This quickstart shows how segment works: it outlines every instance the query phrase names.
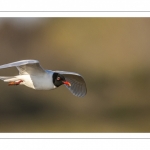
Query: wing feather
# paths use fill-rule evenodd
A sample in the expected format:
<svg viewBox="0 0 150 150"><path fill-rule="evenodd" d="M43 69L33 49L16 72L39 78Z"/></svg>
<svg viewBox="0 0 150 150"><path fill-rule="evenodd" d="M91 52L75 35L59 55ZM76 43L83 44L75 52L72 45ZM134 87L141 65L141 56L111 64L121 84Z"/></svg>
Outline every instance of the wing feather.
<svg viewBox="0 0 150 150"><path fill-rule="evenodd" d="M56 72L63 75L67 81L71 83L71 86L64 85L71 91L72 94L76 96L81 97L85 96L87 92L86 84L83 78L80 74L74 72L60 71L54 71Z"/></svg>
<svg viewBox="0 0 150 150"><path fill-rule="evenodd" d="M26 74L35 75L39 75L45 73L45 70L40 66L42 65L40 65L38 60L22 60L20 61L14 62L6 64L0 66L0 69L3 69L13 67L17 67L17 68L19 72L19 74L23 75Z"/></svg>

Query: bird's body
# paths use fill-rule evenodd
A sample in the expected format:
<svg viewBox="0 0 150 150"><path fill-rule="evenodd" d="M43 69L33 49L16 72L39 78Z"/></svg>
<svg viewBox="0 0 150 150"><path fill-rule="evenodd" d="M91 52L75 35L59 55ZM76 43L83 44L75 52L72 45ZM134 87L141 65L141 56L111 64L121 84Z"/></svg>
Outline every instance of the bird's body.
<svg viewBox="0 0 150 150"><path fill-rule="evenodd" d="M23 61L19 61L3 65L0 66L0 70L1 69L12 67L17 67L18 71L19 71L19 75L15 76L7 77L9 76L0 76L0 79L4 81L5 82L9 82L9 85L24 85L33 89L38 90L51 90L56 88L63 84L75 95L81 97L85 95L87 90L86 91L86 86L84 80L82 76L76 73L72 72L63 71L59 71L45 70L40 66L39 61L35 60L21 60Z"/></svg>
<svg viewBox="0 0 150 150"><path fill-rule="evenodd" d="M3 81L8 82L9 82L13 81L18 82L21 80L23 82L20 82L20 85L24 85L33 89L40 90L50 90L56 88L56 86L52 84L52 79L51 81L52 74L46 73L45 74L45 75L40 76L36 77L38 76L28 75L21 75L15 76L12 78L10 78Z"/></svg>

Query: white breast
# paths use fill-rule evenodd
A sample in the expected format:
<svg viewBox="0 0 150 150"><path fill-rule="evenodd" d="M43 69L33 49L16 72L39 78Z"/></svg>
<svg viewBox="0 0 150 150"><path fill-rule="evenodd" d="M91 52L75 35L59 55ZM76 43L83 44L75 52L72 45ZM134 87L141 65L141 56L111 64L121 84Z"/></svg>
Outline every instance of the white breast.
<svg viewBox="0 0 150 150"><path fill-rule="evenodd" d="M19 81L20 79L24 81L19 84L22 84L28 87L38 90L48 90L55 89L56 87L53 83L53 79L52 75L53 77L53 72L49 71L47 72L43 75L39 76L38 74L38 76L26 75L19 75L14 77L17 78Z"/></svg>
<svg viewBox="0 0 150 150"><path fill-rule="evenodd" d="M54 86L52 79L53 81L52 74L45 73L47 74L40 76L30 76L31 79L33 83L34 87L34 89L41 90L50 90L56 88L55 84Z"/></svg>

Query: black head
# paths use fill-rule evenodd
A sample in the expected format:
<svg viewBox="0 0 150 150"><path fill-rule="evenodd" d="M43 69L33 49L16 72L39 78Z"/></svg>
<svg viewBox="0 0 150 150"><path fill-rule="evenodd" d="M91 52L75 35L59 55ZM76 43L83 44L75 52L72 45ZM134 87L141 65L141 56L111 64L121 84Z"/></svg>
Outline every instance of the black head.
<svg viewBox="0 0 150 150"><path fill-rule="evenodd" d="M71 84L67 81L66 81L64 76L60 74L55 72L54 74L53 72L53 84L57 87L61 86L63 84L67 84L65 85L71 86Z"/></svg>
<svg viewBox="0 0 150 150"><path fill-rule="evenodd" d="M63 84L63 80L64 82L65 80L64 76L57 73L54 73L53 76L53 82L56 87L58 87L62 85Z"/></svg>

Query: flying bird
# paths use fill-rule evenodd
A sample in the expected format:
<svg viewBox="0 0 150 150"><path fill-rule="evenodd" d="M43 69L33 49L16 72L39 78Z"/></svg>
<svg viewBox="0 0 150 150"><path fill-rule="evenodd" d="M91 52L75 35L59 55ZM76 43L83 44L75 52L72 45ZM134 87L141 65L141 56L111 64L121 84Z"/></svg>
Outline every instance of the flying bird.
<svg viewBox="0 0 150 150"><path fill-rule="evenodd" d="M72 72L64 71L58 71L46 70L42 68L38 60L22 60L20 61L14 62L6 64L0 66L0 69L8 68L12 67L16 67L18 69L19 73L19 75L15 76L0 76L0 79L4 81L4 82L8 82L8 85L12 86L13 85L24 85L33 89L38 90L50 90L55 89L62 85L64 85L69 89L72 94L76 96L81 97L85 96L87 92L86 85L86 84L83 78L80 74Z"/></svg>

